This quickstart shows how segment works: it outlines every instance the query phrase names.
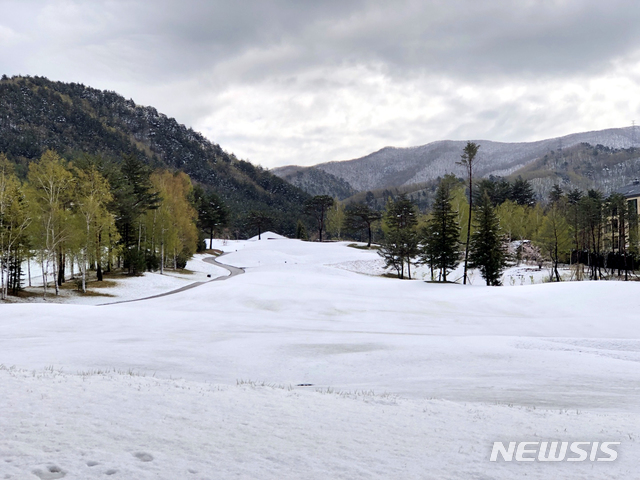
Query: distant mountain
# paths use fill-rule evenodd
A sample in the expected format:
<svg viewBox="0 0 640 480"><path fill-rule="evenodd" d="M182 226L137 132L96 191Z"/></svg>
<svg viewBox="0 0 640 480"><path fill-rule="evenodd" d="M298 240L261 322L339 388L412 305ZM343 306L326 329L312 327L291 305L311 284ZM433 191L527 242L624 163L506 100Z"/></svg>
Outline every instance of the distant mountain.
<svg viewBox="0 0 640 480"><path fill-rule="evenodd" d="M314 166L313 169L320 170L346 182L354 189L361 192L378 190L424 183L449 173L463 175L463 169L456 164L467 141L457 141L443 140L416 147L404 148L387 147L364 157L352 160L323 163ZM504 143L481 140L475 140L480 146L476 172L478 176L509 176L542 158L552 156L573 147L585 144L600 148L602 154L608 155L601 147L617 150L634 148L640 146L640 132L633 127L626 127L574 134L540 141L523 143ZM589 169L576 166L573 176L558 177L577 184L588 184L589 177L580 178ZM303 188L307 181L304 177L310 174L308 170L303 172L298 184ZM282 167L279 172L286 171L292 167ZM529 172L530 179L536 178L533 172ZM591 179L595 180L599 174L595 173ZM549 178L549 172L545 170L544 175ZM632 149L630 157L635 155ZM632 157L623 161L630 161Z"/></svg>
<svg viewBox="0 0 640 480"><path fill-rule="evenodd" d="M311 195L328 195L342 200L357 193L357 191L346 181L322 170L312 167L285 166L287 167L274 168L271 172L295 186L303 190Z"/></svg>
<svg viewBox="0 0 640 480"><path fill-rule="evenodd" d="M236 227L240 229L242 216L250 209L269 210L275 219L274 229L287 234L293 234L302 203L309 197L306 193L260 167L236 158L198 133L150 107L140 106L111 91L102 91L74 83L54 82L42 77L4 77L0 81L0 150L18 165L18 171L25 175L29 161L39 157L45 149L50 148L69 158L85 153L101 155L119 161L124 154L135 153L145 162L155 167L161 166L186 172L194 180L215 190L231 208L236 217Z"/></svg>
<svg viewBox="0 0 640 480"><path fill-rule="evenodd" d="M582 143L577 145L548 153L512 173L507 178L513 179L519 176L530 181L535 190L541 198L546 198L554 184L558 184L566 190L576 188L581 190L596 189L606 194L616 191L640 177L640 148L611 148L599 144L595 146L586 143Z"/></svg>

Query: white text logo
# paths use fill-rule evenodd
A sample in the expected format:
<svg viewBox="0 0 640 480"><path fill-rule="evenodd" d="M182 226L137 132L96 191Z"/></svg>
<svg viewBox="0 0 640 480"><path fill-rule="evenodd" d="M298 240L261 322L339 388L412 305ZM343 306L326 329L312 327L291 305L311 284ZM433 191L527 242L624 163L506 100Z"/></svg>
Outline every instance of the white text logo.
<svg viewBox="0 0 640 480"><path fill-rule="evenodd" d="M569 442L525 441L523 442L509 442L507 447L503 442L494 442L490 461L495 462L501 456L504 461L530 462L538 461L543 462L555 462L566 461L570 462L595 461L603 461L608 462L616 460L618 453L614 448L622 442L599 442L579 441Z"/></svg>

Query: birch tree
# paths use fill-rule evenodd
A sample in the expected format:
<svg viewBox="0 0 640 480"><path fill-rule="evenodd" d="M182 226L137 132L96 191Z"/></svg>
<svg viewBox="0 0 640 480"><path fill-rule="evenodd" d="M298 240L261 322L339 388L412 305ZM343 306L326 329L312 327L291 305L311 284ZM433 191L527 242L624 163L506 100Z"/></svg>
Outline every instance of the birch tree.
<svg viewBox="0 0 640 480"><path fill-rule="evenodd" d="M67 207L72 196L75 180L67 164L58 154L51 150L47 150L38 162L33 162L29 165L28 178L38 212L38 219L42 233L41 240L42 255L41 260L44 276L44 290L46 295L46 274L51 262L54 267L54 271L59 272L62 255L61 248L69 234L69 226L67 222L69 214ZM59 281L55 280L55 287L56 295L59 295Z"/></svg>
<svg viewBox="0 0 640 480"><path fill-rule="evenodd" d="M76 170L77 181L76 196L76 203L78 211L83 221L84 237L81 266L82 280L82 291L86 293L87 270L89 263L89 255L93 252L95 256L97 277L100 282L102 277L101 259L102 255L101 238L103 231L113 224L114 217L107 209L107 205L112 199L109 183L99 172L93 164L86 170Z"/></svg>

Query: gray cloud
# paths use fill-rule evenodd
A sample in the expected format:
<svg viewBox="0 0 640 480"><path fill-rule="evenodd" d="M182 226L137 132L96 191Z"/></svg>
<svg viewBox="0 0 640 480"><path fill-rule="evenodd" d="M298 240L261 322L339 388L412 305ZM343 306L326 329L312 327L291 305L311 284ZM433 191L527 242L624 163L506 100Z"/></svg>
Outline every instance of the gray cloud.
<svg viewBox="0 0 640 480"><path fill-rule="evenodd" d="M393 1L205 1L0 1L0 69L3 73L40 75L117 91L139 103L149 104L208 135L225 148L263 164L310 163L361 156L385 145L409 146L443 138L486 138L505 141L520 141L630 123L640 108L634 94L640 80L640 7L634 1L616 0L503 0Z"/></svg>

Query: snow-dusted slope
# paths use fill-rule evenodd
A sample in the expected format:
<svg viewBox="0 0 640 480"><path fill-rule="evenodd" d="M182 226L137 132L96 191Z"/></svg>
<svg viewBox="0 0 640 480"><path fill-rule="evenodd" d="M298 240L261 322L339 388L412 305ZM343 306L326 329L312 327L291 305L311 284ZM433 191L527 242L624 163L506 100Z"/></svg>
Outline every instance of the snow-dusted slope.
<svg viewBox="0 0 640 480"><path fill-rule="evenodd" d="M246 274L163 298L106 307L32 304L0 305L0 479L64 478L440 478L635 478L640 451L640 392L637 387L640 344L636 315L639 307L636 282L591 282L535 285L507 288L433 284L363 275L335 267L375 261L377 254L347 247L344 243L321 244L274 238L261 240L220 242L214 246L228 252L220 261L246 269ZM493 441L621 441L619 459L614 463L495 464L488 461ZM237 380L263 381L280 389L236 384Z"/></svg>
<svg viewBox="0 0 640 480"><path fill-rule="evenodd" d="M434 179L447 173L462 174L462 169L455 164L459 160L466 141L454 141L446 140L409 148L400 148L388 147L361 158L352 160L323 163L315 167L347 182L358 191L372 190L404 185L408 185ZM526 143L503 143L484 140L475 140L481 147L478 154L477 175L506 175L553 150L569 147L580 143L599 144L613 148L627 148L640 145L640 132L634 132L634 127L626 127L574 134L562 137Z"/></svg>

